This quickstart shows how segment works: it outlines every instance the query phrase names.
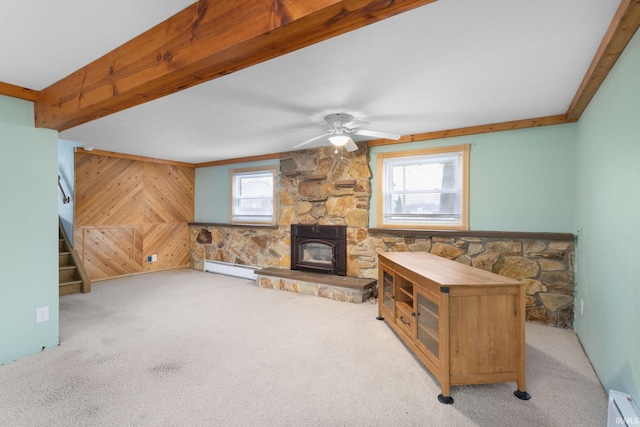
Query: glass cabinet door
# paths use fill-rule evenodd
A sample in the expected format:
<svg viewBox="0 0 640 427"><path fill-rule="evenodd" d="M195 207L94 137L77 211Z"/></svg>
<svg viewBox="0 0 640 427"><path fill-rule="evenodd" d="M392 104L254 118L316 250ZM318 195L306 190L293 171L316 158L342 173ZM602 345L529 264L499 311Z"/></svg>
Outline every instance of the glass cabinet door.
<svg viewBox="0 0 640 427"><path fill-rule="evenodd" d="M418 291L417 294L417 337L418 345L425 354L430 355L438 359L439 357L439 307L437 303L432 301Z"/></svg>
<svg viewBox="0 0 640 427"><path fill-rule="evenodd" d="M383 271L383 280L382 299L384 307L392 314L394 313L394 303L393 276L386 271Z"/></svg>

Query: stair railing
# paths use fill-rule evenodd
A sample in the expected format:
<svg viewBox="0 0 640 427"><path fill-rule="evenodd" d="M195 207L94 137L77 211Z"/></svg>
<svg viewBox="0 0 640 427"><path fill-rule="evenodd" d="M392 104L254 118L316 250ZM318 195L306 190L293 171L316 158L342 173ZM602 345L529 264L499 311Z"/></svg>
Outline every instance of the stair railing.
<svg viewBox="0 0 640 427"><path fill-rule="evenodd" d="M58 175L58 185L60 190L63 203L64 204L66 204L70 202L70 197L66 195L66 194L61 182L61 177L62 176Z"/></svg>

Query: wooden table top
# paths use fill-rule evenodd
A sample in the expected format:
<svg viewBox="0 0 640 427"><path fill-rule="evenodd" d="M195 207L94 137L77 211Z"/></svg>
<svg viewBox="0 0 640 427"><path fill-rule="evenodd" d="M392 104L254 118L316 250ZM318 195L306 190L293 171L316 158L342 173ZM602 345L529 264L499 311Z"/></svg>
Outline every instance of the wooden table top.
<svg viewBox="0 0 640 427"><path fill-rule="evenodd" d="M459 286L506 285L510 286L517 285L524 285L521 281L503 276L484 270L466 265L435 255L424 252L383 252L378 255L387 259L394 263L443 286Z"/></svg>

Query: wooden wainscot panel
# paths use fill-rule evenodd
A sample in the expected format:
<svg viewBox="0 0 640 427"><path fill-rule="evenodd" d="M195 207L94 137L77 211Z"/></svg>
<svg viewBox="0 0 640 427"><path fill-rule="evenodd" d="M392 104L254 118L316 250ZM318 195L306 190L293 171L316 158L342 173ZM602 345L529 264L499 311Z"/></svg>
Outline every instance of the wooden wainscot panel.
<svg viewBox="0 0 640 427"><path fill-rule="evenodd" d="M134 269L135 273L139 273L143 272L146 263L146 259L144 256L143 238L144 236L144 224L133 224L134 230Z"/></svg>
<svg viewBox="0 0 640 427"><path fill-rule="evenodd" d="M79 150L75 157L76 170L75 239L76 250L83 255L88 273L92 280L101 280L126 275L188 266L189 233L187 224L193 220L195 169L180 165L134 159L125 157L84 152ZM147 262L147 256L157 254L157 262Z"/></svg>
<svg viewBox="0 0 640 427"><path fill-rule="evenodd" d="M142 260L143 271L147 272L164 270L188 266L189 264L189 227L187 223L173 223L171 224L144 224L144 228ZM148 262L147 257L154 254L157 255L157 262Z"/></svg>
<svg viewBox="0 0 640 427"><path fill-rule="evenodd" d="M126 275L130 275L134 273L134 252L135 230L133 226L124 226L120 227L114 226L112 227L95 227L81 228L82 250L81 254L83 263L88 274L91 280L99 280Z"/></svg>

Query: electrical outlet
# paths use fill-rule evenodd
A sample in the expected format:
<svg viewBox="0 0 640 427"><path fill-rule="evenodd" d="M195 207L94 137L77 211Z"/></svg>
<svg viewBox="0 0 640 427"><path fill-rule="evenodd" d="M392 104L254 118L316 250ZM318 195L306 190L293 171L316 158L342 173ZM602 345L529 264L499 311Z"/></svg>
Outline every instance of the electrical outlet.
<svg viewBox="0 0 640 427"><path fill-rule="evenodd" d="M36 309L36 323L40 323L44 322L49 321L49 308L50 307L46 306L45 307L41 307Z"/></svg>
<svg viewBox="0 0 640 427"><path fill-rule="evenodd" d="M152 263L153 262L155 262L159 259L158 258L157 254L155 254L151 255L152 260L151 258Z"/></svg>

